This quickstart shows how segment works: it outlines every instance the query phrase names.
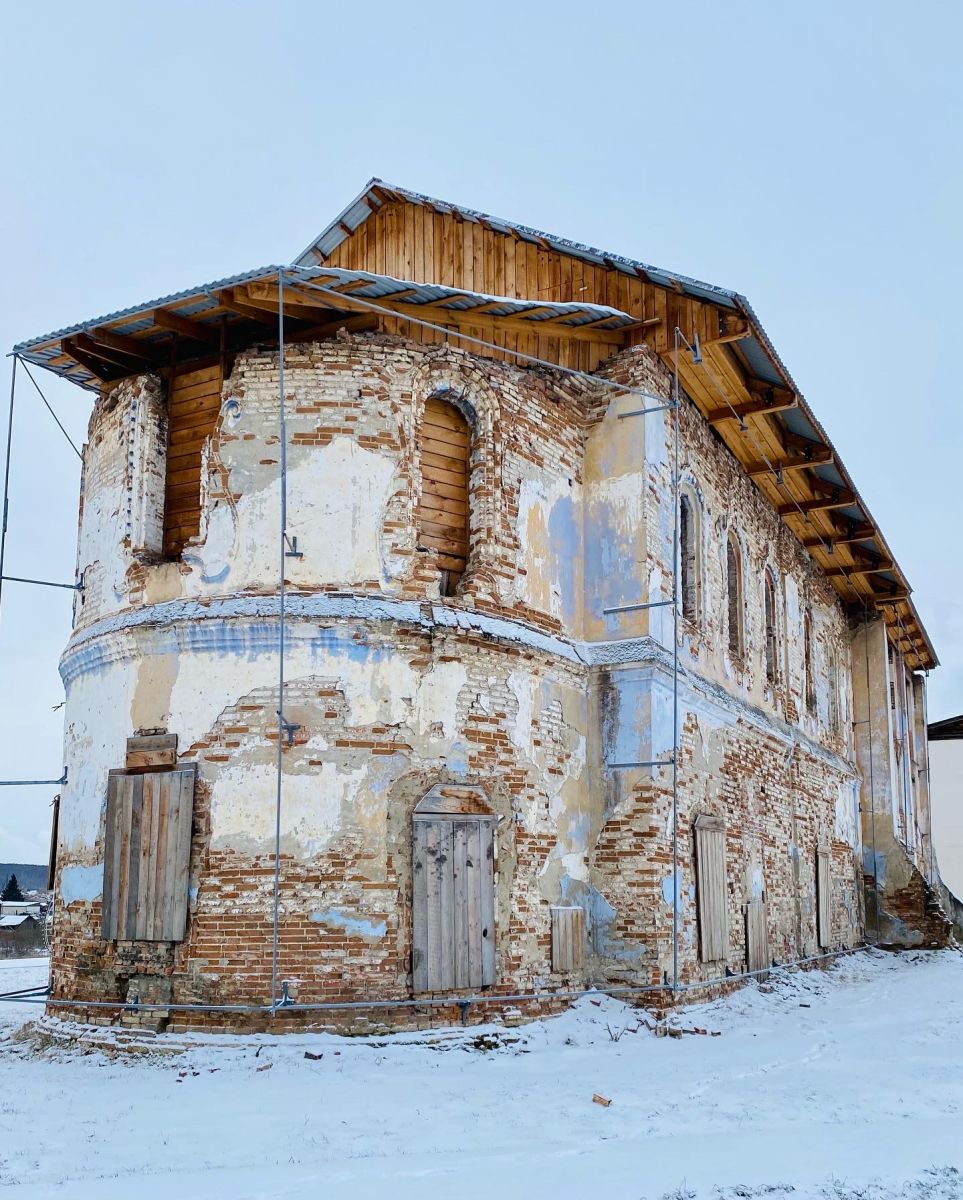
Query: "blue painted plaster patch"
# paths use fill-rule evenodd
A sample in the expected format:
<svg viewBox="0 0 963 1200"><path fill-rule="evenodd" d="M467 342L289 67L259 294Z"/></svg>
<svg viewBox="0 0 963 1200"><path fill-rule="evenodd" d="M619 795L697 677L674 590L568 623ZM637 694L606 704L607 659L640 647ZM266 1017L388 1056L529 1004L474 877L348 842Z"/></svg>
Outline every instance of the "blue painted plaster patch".
<svg viewBox="0 0 963 1200"><path fill-rule="evenodd" d="M681 870L677 870L675 875L676 885L673 889L673 878L671 874L664 879L662 885L663 902L671 907L673 901L673 890L675 891L676 911L682 913L684 906L685 892Z"/></svg>
<svg viewBox="0 0 963 1200"><path fill-rule="evenodd" d="M102 895L104 866L102 862L93 866L70 866L63 868L61 874L60 897L64 907L78 900L93 901Z"/></svg>
<svg viewBox="0 0 963 1200"><path fill-rule="evenodd" d="M886 881L886 855L878 851L874 856L871 846L864 846L862 855L863 863L863 871L865 875L870 876L877 880L880 886L884 886Z"/></svg>
<svg viewBox="0 0 963 1200"><path fill-rule="evenodd" d="M462 742L455 742L450 746L446 759L449 771L457 775L466 775L468 770L467 748Z"/></svg>
<svg viewBox="0 0 963 1200"><path fill-rule="evenodd" d="M548 529L552 552L558 571L558 581L563 617L569 627L574 626L577 617L576 566L580 560L582 539L572 498L566 495L556 501L549 516Z"/></svg>
<svg viewBox="0 0 963 1200"><path fill-rule="evenodd" d="M364 937L379 939L385 936L387 927L385 921L375 922L358 917L353 917L335 908L324 911L314 911L310 913L310 920L315 923L342 929L350 933L354 933Z"/></svg>

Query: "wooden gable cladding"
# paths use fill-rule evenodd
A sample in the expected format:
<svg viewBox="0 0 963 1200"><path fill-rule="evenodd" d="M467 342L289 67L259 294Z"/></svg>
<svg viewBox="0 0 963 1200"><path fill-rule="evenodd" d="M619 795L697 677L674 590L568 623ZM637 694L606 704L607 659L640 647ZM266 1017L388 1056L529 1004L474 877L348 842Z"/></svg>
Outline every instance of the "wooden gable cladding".
<svg viewBox="0 0 963 1200"><path fill-rule="evenodd" d="M593 339L589 330L580 330L577 336L563 336L557 328L538 336L500 319L472 326L451 324L452 339L457 346L459 332L575 369L593 371L620 346L640 340L646 332L655 336L665 320L665 293L619 271L587 263L446 213L433 212L417 204L394 202L376 212L335 249L324 265L375 272L421 283L427 282L516 299L603 304L631 313L642 322L657 321L616 336L609 330ZM385 329L429 343L448 340L443 333L394 318L382 318ZM512 354L503 355L510 362L518 361Z"/></svg>
<svg viewBox="0 0 963 1200"><path fill-rule="evenodd" d="M214 431L221 405L222 370L220 364L175 374L169 386L168 401L168 441L166 471L163 546L164 556L171 558L178 557L189 539L198 535L200 530L202 449L207 439Z"/></svg>
<svg viewBox="0 0 963 1200"><path fill-rule="evenodd" d="M102 934L106 940L182 941L186 931L188 896L188 876L192 826L195 771L194 766L172 770L134 774L113 771L109 776L105 836L105 856L102 910Z"/></svg>
<svg viewBox="0 0 963 1200"><path fill-rule="evenodd" d="M469 549L469 465L471 430L466 418L451 404L437 397L430 397L426 403L420 434L422 493L418 511L418 544L438 552L439 567L458 576L465 570Z"/></svg>
<svg viewBox="0 0 963 1200"><path fill-rule="evenodd" d="M673 369L675 327L691 341L699 337L704 362L695 364L687 353L679 355L683 388L798 538L826 573L844 604L853 609L891 599L901 605L902 622L910 631L911 646L901 648L912 669L934 666L936 661L909 600L909 592L894 563L877 569L893 571L898 584L876 577L841 531L838 509L845 504L860 508L859 497L845 487L833 495L812 469L836 461L830 445L813 439L812 460L798 461L789 432L777 414L802 404L786 376L783 386L755 378L741 354L739 342L752 335L779 377L785 373L765 347L769 344L737 299L696 298L672 281L652 282L640 266L633 271L627 260L593 262L557 247L529 230L522 236L509 225L414 198L380 185L370 190L371 215L355 228L327 255L314 254L320 264L519 299L610 305L632 316L638 324L621 334L623 346L646 343ZM584 327L578 339L520 332L501 319L475 326L430 318L450 331L446 334L400 318L381 316L383 329L427 343L449 340L455 345L518 363L511 350L591 373L618 349L611 338L593 343ZM461 332L505 348L504 354L458 341ZM887 561L883 542L867 517L868 539L878 541L881 561ZM761 457L773 465L786 464L778 476Z"/></svg>

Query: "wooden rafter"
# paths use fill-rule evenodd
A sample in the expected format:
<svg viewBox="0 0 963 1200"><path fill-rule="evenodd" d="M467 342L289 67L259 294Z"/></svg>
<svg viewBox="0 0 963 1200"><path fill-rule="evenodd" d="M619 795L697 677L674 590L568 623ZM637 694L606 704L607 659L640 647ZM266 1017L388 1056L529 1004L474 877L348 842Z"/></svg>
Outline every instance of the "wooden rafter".
<svg viewBox="0 0 963 1200"><path fill-rule="evenodd" d="M770 401L766 399L749 400L737 403L733 403L731 407L721 407L713 409L705 414L706 419L711 425L716 425L728 420L740 420L752 416L761 416L796 407L798 402L798 398L789 392L784 392L782 399Z"/></svg>
<svg viewBox="0 0 963 1200"><path fill-rule="evenodd" d="M834 458L833 450L828 447L820 447L819 449L807 454L774 458L768 462L760 461L746 463L745 469L748 474L753 477L779 472L787 473L804 469L817 465L824 465L832 462Z"/></svg>
<svg viewBox="0 0 963 1200"><path fill-rule="evenodd" d="M154 324L161 328L205 345L216 344L219 340L219 331L192 318L186 317L179 313L166 309L154 309L151 315Z"/></svg>
<svg viewBox="0 0 963 1200"><path fill-rule="evenodd" d="M125 360L155 365L161 361L162 355L161 348L129 335L119 333L105 327L97 327L90 330L89 335L92 340L101 346L116 352L122 357L118 360L121 365Z"/></svg>
<svg viewBox="0 0 963 1200"><path fill-rule="evenodd" d="M477 313L472 310L459 310L447 308L443 303L408 304L389 297L380 297L367 303L349 296L315 291L293 283L290 290L299 303L324 307L343 306L352 311L371 312L370 303L400 319L412 319L478 329L493 333L497 330L510 330L540 337L557 338L561 337L605 343L616 346L625 345L626 333L621 330L598 330L583 331L555 319L526 320L522 318ZM265 284L250 284L247 292L251 297L265 295Z"/></svg>

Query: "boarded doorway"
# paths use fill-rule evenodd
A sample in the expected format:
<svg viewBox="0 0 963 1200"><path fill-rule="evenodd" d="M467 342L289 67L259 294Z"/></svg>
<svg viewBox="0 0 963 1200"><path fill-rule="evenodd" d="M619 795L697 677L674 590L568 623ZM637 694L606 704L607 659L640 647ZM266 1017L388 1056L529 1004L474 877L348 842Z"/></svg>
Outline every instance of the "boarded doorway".
<svg viewBox="0 0 963 1200"><path fill-rule="evenodd" d="M478 789L441 786L432 790L419 804L413 816L413 936L412 967L414 992L421 993L485 987L495 983L495 932L494 833L497 820Z"/></svg>

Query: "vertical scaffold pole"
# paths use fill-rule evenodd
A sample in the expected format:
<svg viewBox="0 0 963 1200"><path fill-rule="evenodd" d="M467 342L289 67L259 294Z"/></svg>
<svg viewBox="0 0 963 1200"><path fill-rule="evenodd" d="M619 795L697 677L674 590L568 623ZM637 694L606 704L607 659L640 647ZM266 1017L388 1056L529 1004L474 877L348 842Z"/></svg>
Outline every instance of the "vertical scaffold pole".
<svg viewBox="0 0 963 1200"><path fill-rule="evenodd" d="M5 547L8 524L8 508L12 442L12 436L18 355L13 356L9 402L3 491L2 520L0 527L0 599L2 599L3 578L5 559Z"/></svg>
<svg viewBox="0 0 963 1200"><path fill-rule="evenodd" d="M680 330L676 327L674 333L674 365L672 418L673 430L672 485L673 519L672 587L673 635L673 740L672 763L672 828L673 850L672 858L673 876L673 992L677 991L679 986L678 915L679 903L678 846L678 803L679 731L678 726L679 704L678 676L679 594L679 570L681 554L679 543L679 502L680 498L679 459L679 374Z"/></svg>
<svg viewBox="0 0 963 1200"><path fill-rule="evenodd" d="M872 723L871 682L869 647L870 626L869 619L869 610L864 599L864 649L866 696L866 719L868 748L871 830L871 843L873 858L873 881L874 903L875 945L879 946L880 934L879 885L876 834L873 728Z"/></svg>
<svg viewBox="0 0 963 1200"><path fill-rule="evenodd" d="M279 584L279 652L278 661L279 675L277 769L274 857L271 992L271 1015L275 1013L278 1001L279 932L279 905L283 753L285 730L284 703L285 668L285 577L287 538L287 450L285 404L285 367L283 271L278 269L278 338L280 474Z"/></svg>

